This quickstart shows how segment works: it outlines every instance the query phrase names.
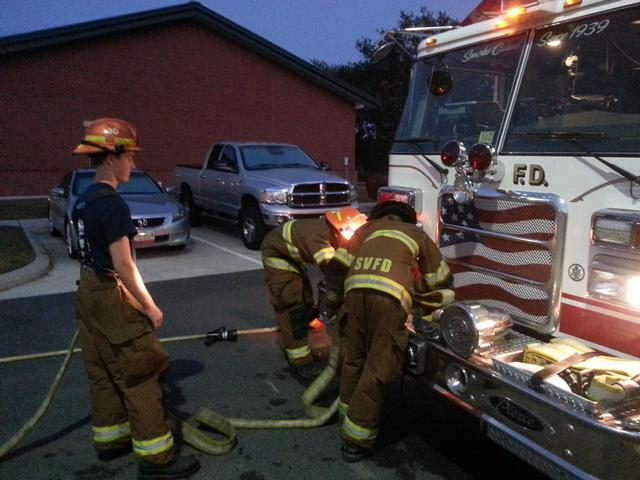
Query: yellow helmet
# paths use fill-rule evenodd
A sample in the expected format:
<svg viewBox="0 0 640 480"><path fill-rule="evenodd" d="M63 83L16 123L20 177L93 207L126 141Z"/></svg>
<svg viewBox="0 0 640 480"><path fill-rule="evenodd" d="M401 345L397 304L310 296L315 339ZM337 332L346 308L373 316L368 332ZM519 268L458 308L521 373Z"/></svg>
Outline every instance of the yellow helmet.
<svg viewBox="0 0 640 480"><path fill-rule="evenodd" d="M120 154L126 151L137 151L141 150L138 144L138 136L137 129L128 122L119 119L111 118L100 118L89 123L85 130L85 134L79 145L73 151L74 154L85 154L106 152Z"/></svg>
<svg viewBox="0 0 640 480"><path fill-rule="evenodd" d="M357 229L367 221L367 216L354 207L344 207L339 210L325 213L325 217L330 224L346 239L350 239Z"/></svg>

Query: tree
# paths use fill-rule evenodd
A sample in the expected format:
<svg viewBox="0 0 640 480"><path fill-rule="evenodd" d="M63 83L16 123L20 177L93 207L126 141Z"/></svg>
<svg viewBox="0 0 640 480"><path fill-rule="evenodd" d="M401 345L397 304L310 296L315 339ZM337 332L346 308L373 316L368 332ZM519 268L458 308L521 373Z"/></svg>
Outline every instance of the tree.
<svg viewBox="0 0 640 480"><path fill-rule="evenodd" d="M357 134L356 155L359 172L366 174L386 174L388 163L388 155L402 111L403 105L407 95L413 58L397 47L384 59L375 65L372 61L372 56L380 43L386 30L378 29L380 39L360 38L355 46L364 60L340 65L330 65L323 61L313 60L314 65L377 98L381 105L380 110L363 112L358 116L356 130ZM421 7L419 14L401 10L396 29L402 29L414 26L433 26L458 25L457 21L444 12L434 14L425 7ZM413 36L395 35L396 40L413 55L420 40Z"/></svg>

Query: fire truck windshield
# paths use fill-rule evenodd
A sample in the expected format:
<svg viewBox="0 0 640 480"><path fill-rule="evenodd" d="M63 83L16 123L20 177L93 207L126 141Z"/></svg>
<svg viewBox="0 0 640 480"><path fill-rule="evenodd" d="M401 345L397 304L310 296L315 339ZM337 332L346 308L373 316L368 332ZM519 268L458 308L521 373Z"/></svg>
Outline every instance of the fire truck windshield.
<svg viewBox="0 0 640 480"><path fill-rule="evenodd" d="M406 140L423 139L421 147L424 152L439 152L447 141L454 139L470 144L481 142L493 145L497 139L498 130L501 125L525 40L525 34L517 35L470 46L418 61L415 65L409 94L396 137L395 152L412 151ZM443 95L437 96L430 93L430 82L434 73L445 69L452 76L452 89Z"/></svg>
<svg viewBox="0 0 640 480"><path fill-rule="evenodd" d="M505 144L501 150L506 153L552 153L567 154L575 152L576 146L566 141L566 134L581 135L581 142L588 151L600 154L637 154L640 150L640 45L637 40L640 30L640 8L635 7L537 29L518 95ZM544 134L563 131L565 136Z"/></svg>

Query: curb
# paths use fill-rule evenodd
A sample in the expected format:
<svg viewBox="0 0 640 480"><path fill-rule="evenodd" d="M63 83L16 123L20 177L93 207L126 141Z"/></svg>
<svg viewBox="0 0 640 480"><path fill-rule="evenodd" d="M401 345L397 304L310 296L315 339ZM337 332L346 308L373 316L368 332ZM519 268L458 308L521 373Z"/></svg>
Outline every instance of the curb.
<svg viewBox="0 0 640 480"><path fill-rule="evenodd" d="M35 279L43 275L49 270L50 264L50 260L44 249L32 233L21 225L20 221L16 221L16 226L20 226L27 237L35 254L35 259L30 263L22 268L5 273L0 275L0 291L4 291Z"/></svg>

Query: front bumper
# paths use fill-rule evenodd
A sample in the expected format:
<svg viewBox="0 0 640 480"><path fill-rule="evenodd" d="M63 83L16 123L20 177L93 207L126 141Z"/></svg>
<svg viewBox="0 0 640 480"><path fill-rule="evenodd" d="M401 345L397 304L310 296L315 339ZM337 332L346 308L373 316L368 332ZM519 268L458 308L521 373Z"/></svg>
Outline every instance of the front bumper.
<svg viewBox="0 0 640 480"><path fill-rule="evenodd" d="M349 206L356 208L360 208L357 201L349 204L327 206L311 208L292 208L287 205L281 205L261 203L260 208L263 220L266 225L273 227L280 225L290 220L309 218L317 218L323 216L326 212L335 210Z"/></svg>

